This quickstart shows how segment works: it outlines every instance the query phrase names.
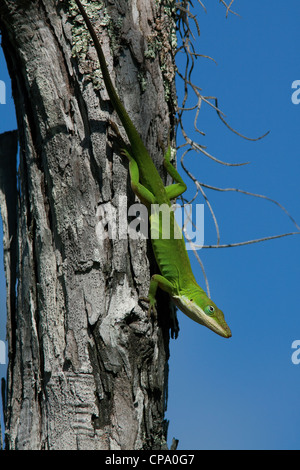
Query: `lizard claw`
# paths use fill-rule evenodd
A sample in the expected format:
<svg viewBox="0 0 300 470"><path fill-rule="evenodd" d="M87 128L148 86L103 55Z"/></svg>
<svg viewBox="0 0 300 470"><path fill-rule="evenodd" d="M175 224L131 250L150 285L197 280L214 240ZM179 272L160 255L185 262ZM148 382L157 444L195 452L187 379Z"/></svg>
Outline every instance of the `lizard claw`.
<svg viewBox="0 0 300 470"><path fill-rule="evenodd" d="M152 299L148 297L139 297L139 300L149 303L148 311L147 311L149 319L151 316L152 313L155 319L156 317L157 319L156 301L155 299Z"/></svg>

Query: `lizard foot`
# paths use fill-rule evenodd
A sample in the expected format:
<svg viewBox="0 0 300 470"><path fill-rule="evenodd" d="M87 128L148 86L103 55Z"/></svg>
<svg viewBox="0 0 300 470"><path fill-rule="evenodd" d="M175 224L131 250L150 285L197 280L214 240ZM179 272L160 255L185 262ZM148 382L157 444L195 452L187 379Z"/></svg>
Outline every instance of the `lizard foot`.
<svg viewBox="0 0 300 470"><path fill-rule="evenodd" d="M150 318L152 314L156 320L157 316L156 303L156 300L154 299L152 299L148 297L139 297L139 300L142 301L147 302L149 305L147 314L148 312L148 314L149 319Z"/></svg>

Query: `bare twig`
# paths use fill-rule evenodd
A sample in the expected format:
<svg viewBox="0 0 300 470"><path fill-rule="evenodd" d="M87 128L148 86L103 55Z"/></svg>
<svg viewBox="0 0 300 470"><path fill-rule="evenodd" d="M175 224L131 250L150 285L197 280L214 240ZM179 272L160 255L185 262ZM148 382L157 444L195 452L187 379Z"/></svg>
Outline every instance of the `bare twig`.
<svg viewBox="0 0 300 470"><path fill-rule="evenodd" d="M261 242L281 238L288 236L296 235L300 235L299 231L295 232L291 232L277 235L264 237L257 239L234 243L224 244L208 245L204 245L198 248L223 248L234 247L238 247ZM194 246L197 247L197 245Z"/></svg>
<svg viewBox="0 0 300 470"><path fill-rule="evenodd" d="M261 194L254 193L237 188L222 188L216 187L203 183L198 182L200 183L198 184L203 187L217 191L224 192L236 192L254 197L264 199L278 206L289 218L295 226L300 233L300 227L295 220L283 205L277 201L271 198Z"/></svg>
<svg viewBox="0 0 300 470"><path fill-rule="evenodd" d="M227 18L229 13L231 13L237 16L241 16L239 15L230 8L234 1L235 0L231 0L229 5L228 6L224 0L219 0L219 2L223 4L226 8L227 9L226 14L226 18Z"/></svg>
<svg viewBox="0 0 300 470"><path fill-rule="evenodd" d="M204 147L194 141L187 136L183 127L181 127L181 130L184 137L186 141L186 145L189 145L192 150L199 151L212 160L223 165L228 166L242 166L247 164L250 162L234 163L225 162L215 157L207 152L204 148Z"/></svg>
<svg viewBox="0 0 300 470"><path fill-rule="evenodd" d="M246 136L243 135L230 126L223 117L222 115L223 113L219 110L218 106L218 102L217 98L213 98L215 101L215 108L218 115L221 120L232 132L246 140L253 141L258 141L262 139L267 136L270 132L271 131L268 131L264 134L263 135L256 138L250 138Z"/></svg>

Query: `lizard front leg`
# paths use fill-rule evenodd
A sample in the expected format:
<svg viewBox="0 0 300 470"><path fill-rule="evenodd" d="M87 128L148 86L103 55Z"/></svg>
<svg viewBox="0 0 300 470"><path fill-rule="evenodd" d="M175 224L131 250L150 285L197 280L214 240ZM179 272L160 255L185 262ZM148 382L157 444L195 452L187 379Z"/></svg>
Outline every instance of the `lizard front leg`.
<svg viewBox="0 0 300 470"><path fill-rule="evenodd" d="M171 148L169 144L167 151L164 156L164 165L168 173L173 179L176 183L165 187L166 192L169 199L170 200L175 199L179 196L184 192L186 191L187 187L180 175L176 169L171 163L170 161L171 153Z"/></svg>
<svg viewBox="0 0 300 470"><path fill-rule="evenodd" d="M171 295L173 294L173 286L166 278L161 275L157 274L154 274L151 279L150 284L148 295L148 297L140 297L140 299L149 303L148 313L148 317L149 316L153 313L155 317L157 315L156 306L156 296L157 288L159 287Z"/></svg>

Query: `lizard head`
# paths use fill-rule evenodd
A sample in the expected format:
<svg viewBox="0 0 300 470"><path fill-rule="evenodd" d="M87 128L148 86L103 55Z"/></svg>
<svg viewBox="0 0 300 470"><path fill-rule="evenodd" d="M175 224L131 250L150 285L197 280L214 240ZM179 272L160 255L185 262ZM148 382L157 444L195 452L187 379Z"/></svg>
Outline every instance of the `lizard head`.
<svg viewBox="0 0 300 470"><path fill-rule="evenodd" d="M232 336L230 329L225 321L224 314L206 294L200 287L198 291L194 292L193 295L188 296L184 295L177 295L172 298L180 310L181 310L190 318L200 324L207 327L216 333L223 337L228 338Z"/></svg>

